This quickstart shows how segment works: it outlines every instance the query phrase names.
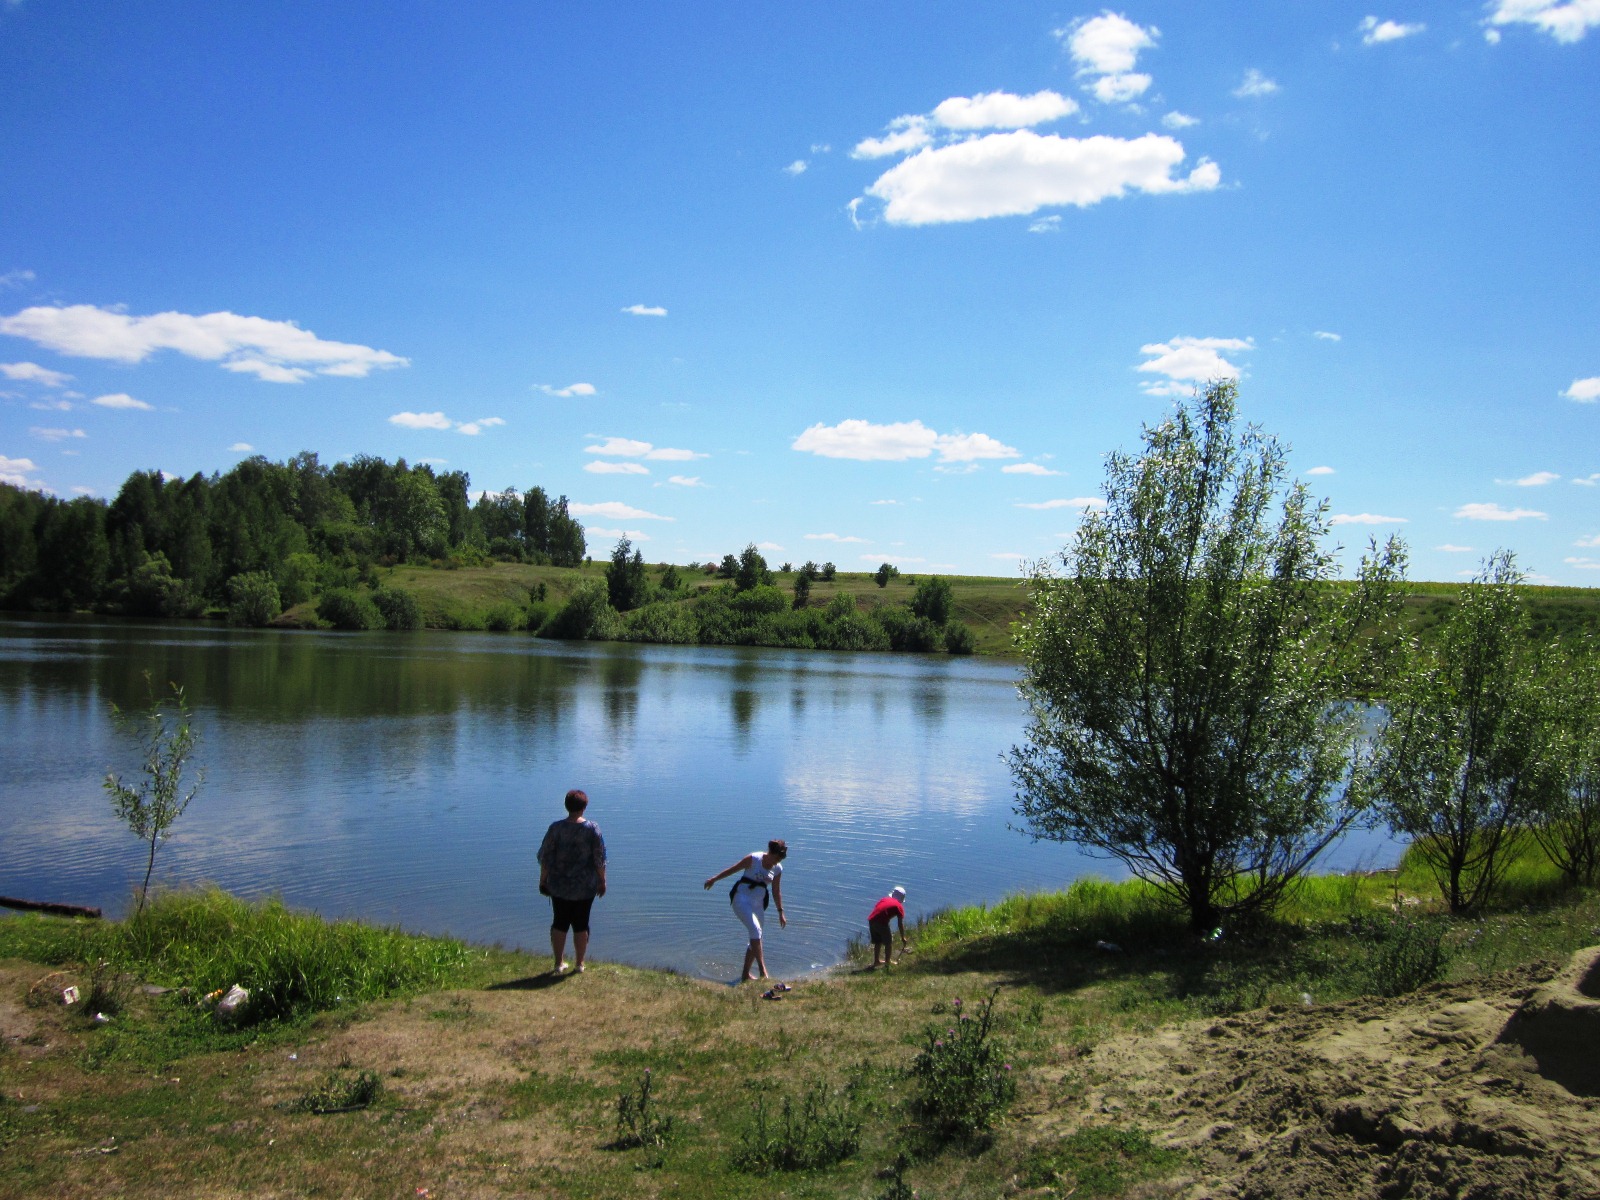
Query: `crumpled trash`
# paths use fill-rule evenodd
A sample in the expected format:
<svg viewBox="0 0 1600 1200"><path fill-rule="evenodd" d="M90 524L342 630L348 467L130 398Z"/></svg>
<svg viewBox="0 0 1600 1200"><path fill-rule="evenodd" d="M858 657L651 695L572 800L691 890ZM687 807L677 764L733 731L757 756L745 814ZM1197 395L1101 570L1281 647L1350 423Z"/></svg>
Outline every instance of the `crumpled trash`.
<svg viewBox="0 0 1600 1200"><path fill-rule="evenodd" d="M65 1006L70 1006L78 1002L80 995L78 987L74 985L64 988L61 994L62 1002Z"/></svg>
<svg viewBox="0 0 1600 1200"><path fill-rule="evenodd" d="M1099 951L1111 953L1122 953L1122 947L1116 943L1104 940L1098 940L1095 944L1095 949Z"/></svg>
<svg viewBox="0 0 1600 1200"><path fill-rule="evenodd" d="M249 1001L250 991L236 984L231 986L216 1004L216 1010L219 1015L234 1015Z"/></svg>
<svg viewBox="0 0 1600 1200"><path fill-rule="evenodd" d="M93 1021L98 1024L107 1024L111 1022L112 1018L103 1012L96 1012L93 1016Z"/></svg>

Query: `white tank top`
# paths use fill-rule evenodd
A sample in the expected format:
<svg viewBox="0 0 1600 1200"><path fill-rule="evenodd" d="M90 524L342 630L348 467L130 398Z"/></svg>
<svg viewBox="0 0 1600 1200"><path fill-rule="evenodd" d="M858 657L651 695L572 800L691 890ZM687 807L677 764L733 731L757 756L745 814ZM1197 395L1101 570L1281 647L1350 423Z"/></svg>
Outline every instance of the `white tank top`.
<svg viewBox="0 0 1600 1200"><path fill-rule="evenodd" d="M762 864L762 857L765 852L759 851L749 855L751 860L750 865L745 868L742 877L755 883L771 885L782 872L782 863L777 861L769 871Z"/></svg>

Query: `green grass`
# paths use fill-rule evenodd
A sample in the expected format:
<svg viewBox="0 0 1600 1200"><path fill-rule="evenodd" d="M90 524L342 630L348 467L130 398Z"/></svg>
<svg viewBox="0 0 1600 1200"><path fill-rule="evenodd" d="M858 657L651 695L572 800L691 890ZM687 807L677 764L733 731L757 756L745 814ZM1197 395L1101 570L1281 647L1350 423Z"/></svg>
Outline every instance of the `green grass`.
<svg viewBox="0 0 1600 1200"><path fill-rule="evenodd" d="M1029 1187L1059 1187L1076 1197L1095 1198L1120 1196L1132 1185L1172 1174L1184 1164L1185 1154L1156 1146L1147 1132L1137 1127L1115 1127L1097 1126L1079 1130L1053 1146L1043 1147L1030 1154L1023 1164L1022 1181Z"/></svg>

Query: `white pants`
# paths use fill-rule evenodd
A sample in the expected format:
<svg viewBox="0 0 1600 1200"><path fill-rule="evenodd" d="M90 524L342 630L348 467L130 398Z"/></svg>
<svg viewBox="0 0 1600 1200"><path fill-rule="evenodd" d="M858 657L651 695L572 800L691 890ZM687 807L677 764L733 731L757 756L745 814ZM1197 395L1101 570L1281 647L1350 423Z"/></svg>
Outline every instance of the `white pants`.
<svg viewBox="0 0 1600 1200"><path fill-rule="evenodd" d="M740 886L731 899L731 905L735 914L744 925L751 941L761 941L763 936L761 922L763 893L761 889Z"/></svg>

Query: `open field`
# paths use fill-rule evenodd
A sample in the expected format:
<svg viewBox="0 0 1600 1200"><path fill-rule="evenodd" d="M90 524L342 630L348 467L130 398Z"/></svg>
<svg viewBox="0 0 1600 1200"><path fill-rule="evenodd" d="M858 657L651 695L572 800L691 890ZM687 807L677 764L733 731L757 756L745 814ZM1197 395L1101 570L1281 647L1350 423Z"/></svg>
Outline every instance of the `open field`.
<svg viewBox="0 0 1600 1200"><path fill-rule="evenodd" d="M101 1025L56 1001L61 986L92 984L87 959L119 941L116 932L31 916L0 922L0 1196L730 1196L761 1190L799 1197L893 1197L886 1171L904 1153L904 1181L926 1200L982 1196L1319 1196L1592 1195L1600 1184L1600 1080L1570 1075L1498 1037L1509 1018L1579 947L1600 939L1600 897L1580 890L1549 897L1549 879L1524 871L1507 909L1470 923L1437 917L1411 874L1314 879L1282 920L1196 942L1137 885L1098 885L945 914L916 929L913 954L893 970L863 971L860 957L769 1002L754 985L736 988L600 963L576 978L544 975L548 961L496 950L466 951L445 986L399 985L390 998L236 1028L217 1023L182 992L132 992L126 1008ZM1017 1085L1015 1101L990 1132L967 1139L933 1139L911 1100L913 1058L997 988L997 1047ZM856 1146L830 1167L757 1175L747 1157L757 1100L772 1114L811 1089L835 1122L856 1122ZM648 1071L656 1110L674 1123L661 1149L619 1142L617 1097L637 1090ZM186 983L183 971L144 969L167 987ZM1443 954L1418 967L1429 944Z"/></svg>

